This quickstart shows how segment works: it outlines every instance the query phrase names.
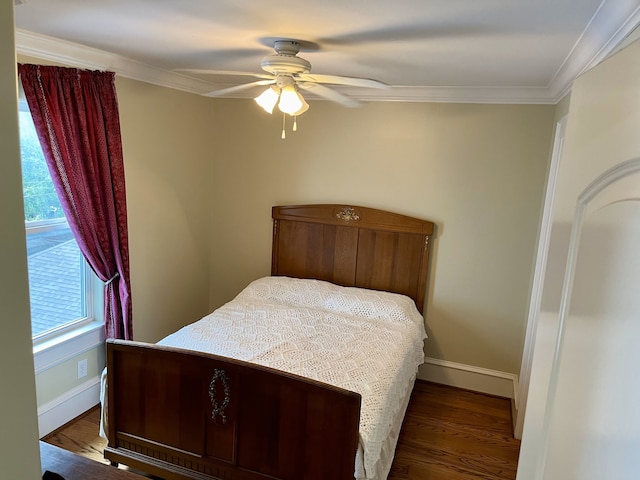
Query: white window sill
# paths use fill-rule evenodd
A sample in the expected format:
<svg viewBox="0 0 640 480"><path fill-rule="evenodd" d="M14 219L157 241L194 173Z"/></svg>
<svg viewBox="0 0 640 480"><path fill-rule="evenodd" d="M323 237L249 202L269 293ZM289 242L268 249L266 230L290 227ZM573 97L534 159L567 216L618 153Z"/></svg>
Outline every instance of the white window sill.
<svg viewBox="0 0 640 480"><path fill-rule="evenodd" d="M94 321L85 324L66 333L34 345L33 351L34 355L35 373L36 375L65 361L103 344L105 340L104 325L102 321Z"/></svg>

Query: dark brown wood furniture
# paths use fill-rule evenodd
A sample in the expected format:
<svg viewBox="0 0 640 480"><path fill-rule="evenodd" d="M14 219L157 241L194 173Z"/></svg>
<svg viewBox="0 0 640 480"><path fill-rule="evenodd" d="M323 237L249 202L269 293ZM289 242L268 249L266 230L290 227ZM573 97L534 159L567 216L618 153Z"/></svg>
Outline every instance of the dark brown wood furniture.
<svg viewBox="0 0 640 480"><path fill-rule="evenodd" d="M274 220L272 258L272 274L301 278L312 278L329 281L342 286L353 286L404 294L413 299L419 311L423 312L431 238L435 224L431 222L376 209L335 205L273 206L272 216Z"/></svg>
<svg viewBox="0 0 640 480"><path fill-rule="evenodd" d="M120 470L73 453L53 445L40 441L40 453L42 470L43 474L47 471L60 475L66 480L88 480L92 479L107 480L143 480L146 478L126 470Z"/></svg>
<svg viewBox="0 0 640 480"><path fill-rule="evenodd" d="M108 397L108 443L104 456L115 463L123 463L166 479L295 480L353 480L355 454L358 443L360 394L257 365L209 354L134 342L109 341L107 345ZM354 286L402 293L412 298L421 312L424 303L432 223L375 209L338 205L274 206L272 214L274 221L272 275L321 279L345 286Z"/></svg>

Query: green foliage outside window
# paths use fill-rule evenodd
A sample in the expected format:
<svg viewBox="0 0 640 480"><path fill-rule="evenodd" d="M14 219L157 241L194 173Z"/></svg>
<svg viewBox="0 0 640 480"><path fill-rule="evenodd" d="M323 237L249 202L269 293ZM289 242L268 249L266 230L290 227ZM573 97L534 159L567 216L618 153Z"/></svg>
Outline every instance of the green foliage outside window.
<svg viewBox="0 0 640 480"><path fill-rule="evenodd" d="M29 112L21 112L19 114L21 141L21 150L23 178L23 189L25 213L25 221L29 222L64 218L64 214L52 183L36 132Z"/></svg>

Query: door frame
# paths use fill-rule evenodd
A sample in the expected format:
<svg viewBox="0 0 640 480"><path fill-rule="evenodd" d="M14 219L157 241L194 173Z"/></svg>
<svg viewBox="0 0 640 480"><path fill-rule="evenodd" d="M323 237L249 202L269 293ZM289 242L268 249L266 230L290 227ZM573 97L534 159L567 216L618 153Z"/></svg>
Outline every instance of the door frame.
<svg viewBox="0 0 640 480"><path fill-rule="evenodd" d="M554 141L547 183L537 251L528 312L527 325L518 385L515 400L517 414L514 423L514 437L518 439L522 438L534 351L544 283L550 241L551 229L553 217L553 206L561 157L565 136L567 121L566 113L556 124Z"/></svg>

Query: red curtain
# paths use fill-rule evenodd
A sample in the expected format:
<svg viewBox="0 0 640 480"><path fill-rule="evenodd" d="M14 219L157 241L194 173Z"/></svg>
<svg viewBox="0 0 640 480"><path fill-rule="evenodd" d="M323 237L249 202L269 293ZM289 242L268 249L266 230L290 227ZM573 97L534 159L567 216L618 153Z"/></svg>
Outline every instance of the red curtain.
<svg viewBox="0 0 640 480"><path fill-rule="evenodd" d="M71 229L85 258L98 277L106 283L104 309L106 334L108 338L133 339L130 289L124 169L118 107L114 81L115 73L82 70L62 67L19 64L18 69L25 94L53 181Z"/></svg>

